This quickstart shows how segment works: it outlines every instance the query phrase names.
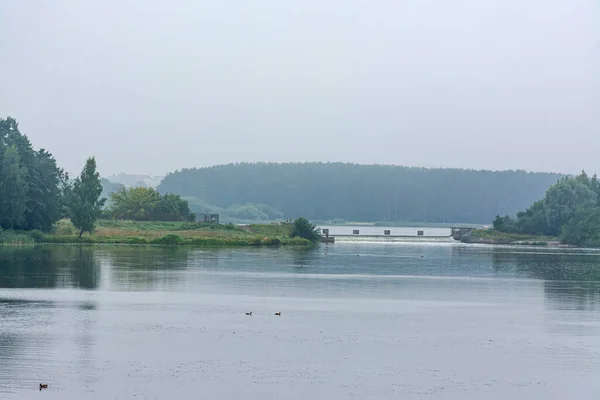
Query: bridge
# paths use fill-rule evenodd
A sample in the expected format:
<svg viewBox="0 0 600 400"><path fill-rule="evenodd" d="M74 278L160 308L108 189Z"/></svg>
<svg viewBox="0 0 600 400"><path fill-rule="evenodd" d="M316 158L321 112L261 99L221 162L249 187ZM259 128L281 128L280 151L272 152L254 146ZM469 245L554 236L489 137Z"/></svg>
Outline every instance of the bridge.
<svg viewBox="0 0 600 400"><path fill-rule="evenodd" d="M322 242L327 243L334 243L336 237L369 237L376 238L380 237L393 238L449 238L457 239L463 236L469 236L474 228L470 227L433 227L429 228L395 227L377 227L373 226L355 227L348 227L340 226L339 230L331 227L326 228L322 228ZM440 229L447 230L448 233L440 234ZM338 230L333 236L331 230ZM415 229L413 234L409 233L411 229ZM438 234L430 234L431 230Z"/></svg>

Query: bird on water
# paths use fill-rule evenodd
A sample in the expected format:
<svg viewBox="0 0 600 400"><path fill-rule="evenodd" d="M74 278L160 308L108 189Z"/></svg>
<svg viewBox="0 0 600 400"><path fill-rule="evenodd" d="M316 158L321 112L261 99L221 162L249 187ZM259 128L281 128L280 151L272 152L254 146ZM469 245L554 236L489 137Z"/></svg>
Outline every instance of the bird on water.
<svg viewBox="0 0 600 400"><path fill-rule="evenodd" d="M46 384L41 384L40 382L39 387L40 392L43 389L47 389L48 387L48 385Z"/></svg>

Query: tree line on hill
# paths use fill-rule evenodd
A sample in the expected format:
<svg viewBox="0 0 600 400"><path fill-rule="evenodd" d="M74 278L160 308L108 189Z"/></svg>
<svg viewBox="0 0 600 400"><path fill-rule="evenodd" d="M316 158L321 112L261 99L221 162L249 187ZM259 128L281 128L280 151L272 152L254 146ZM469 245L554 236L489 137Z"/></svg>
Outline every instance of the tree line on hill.
<svg viewBox="0 0 600 400"><path fill-rule="evenodd" d="M502 171L498 172L457 169L433 169L378 165L361 165L342 163L241 163L194 169L185 169L168 174L157 188L161 193L177 193L187 200L192 211L199 213L217 212L252 219L282 218L303 215L312 220L391 221L453 223L490 223L497 214L514 214L542 196L547 188L565 175L550 173L530 173L523 171Z"/></svg>
<svg viewBox="0 0 600 400"><path fill-rule="evenodd" d="M498 215L493 222L494 229L502 232L541 235L560 237L563 243L591 247L600 247L600 183L596 175L590 177L583 171L580 175L573 177L564 177L548 189L542 199L536 201L524 211L517 212L515 217Z"/></svg>

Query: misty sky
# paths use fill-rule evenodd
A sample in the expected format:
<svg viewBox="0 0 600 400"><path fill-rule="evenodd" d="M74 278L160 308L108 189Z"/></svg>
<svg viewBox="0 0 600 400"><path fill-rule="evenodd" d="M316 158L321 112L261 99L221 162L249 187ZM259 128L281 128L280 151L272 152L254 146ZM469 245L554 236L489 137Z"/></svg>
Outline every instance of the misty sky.
<svg viewBox="0 0 600 400"><path fill-rule="evenodd" d="M598 0L310 0L204 1L108 0L98 1L60 0L44 1L22 0L3 2L0 19L0 117L14 116L36 147L44 147L55 155L60 165L72 173L80 171L87 156L95 155L102 175L122 172L158 175L180 168L241 161L339 161L444 167L541 170L561 172L600 171L600 4Z"/></svg>

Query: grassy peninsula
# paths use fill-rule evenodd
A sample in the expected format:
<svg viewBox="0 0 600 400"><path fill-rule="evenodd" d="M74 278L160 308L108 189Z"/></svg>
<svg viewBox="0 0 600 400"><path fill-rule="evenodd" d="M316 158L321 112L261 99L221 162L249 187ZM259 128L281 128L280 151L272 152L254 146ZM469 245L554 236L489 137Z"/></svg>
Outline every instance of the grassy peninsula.
<svg viewBox="0 0 600 400"><path fill-rule="evenodd" d="M555 246L560 245L560 240L554 237L539 235L512 233L503 232L493 229L473 229L469 234L460 236L457 239L464 243L483 244L514 245L541 246Z"/></svg>
<svg viewBox="0 0 600 400"><path fill-rule="evenodd" d="M309 246L311 242L300 237L292 237L293 224L279 224L238 226L231 224L208 224L192 222L148 221L98 220L92 233L87 233L79 237L79 232L68 219L62 219L56 223L51 233L44 233L40 231L0 231L0 243L10 244L57 243L117 244L187 245L202 246L267 246L290 245Z"/></svg>

